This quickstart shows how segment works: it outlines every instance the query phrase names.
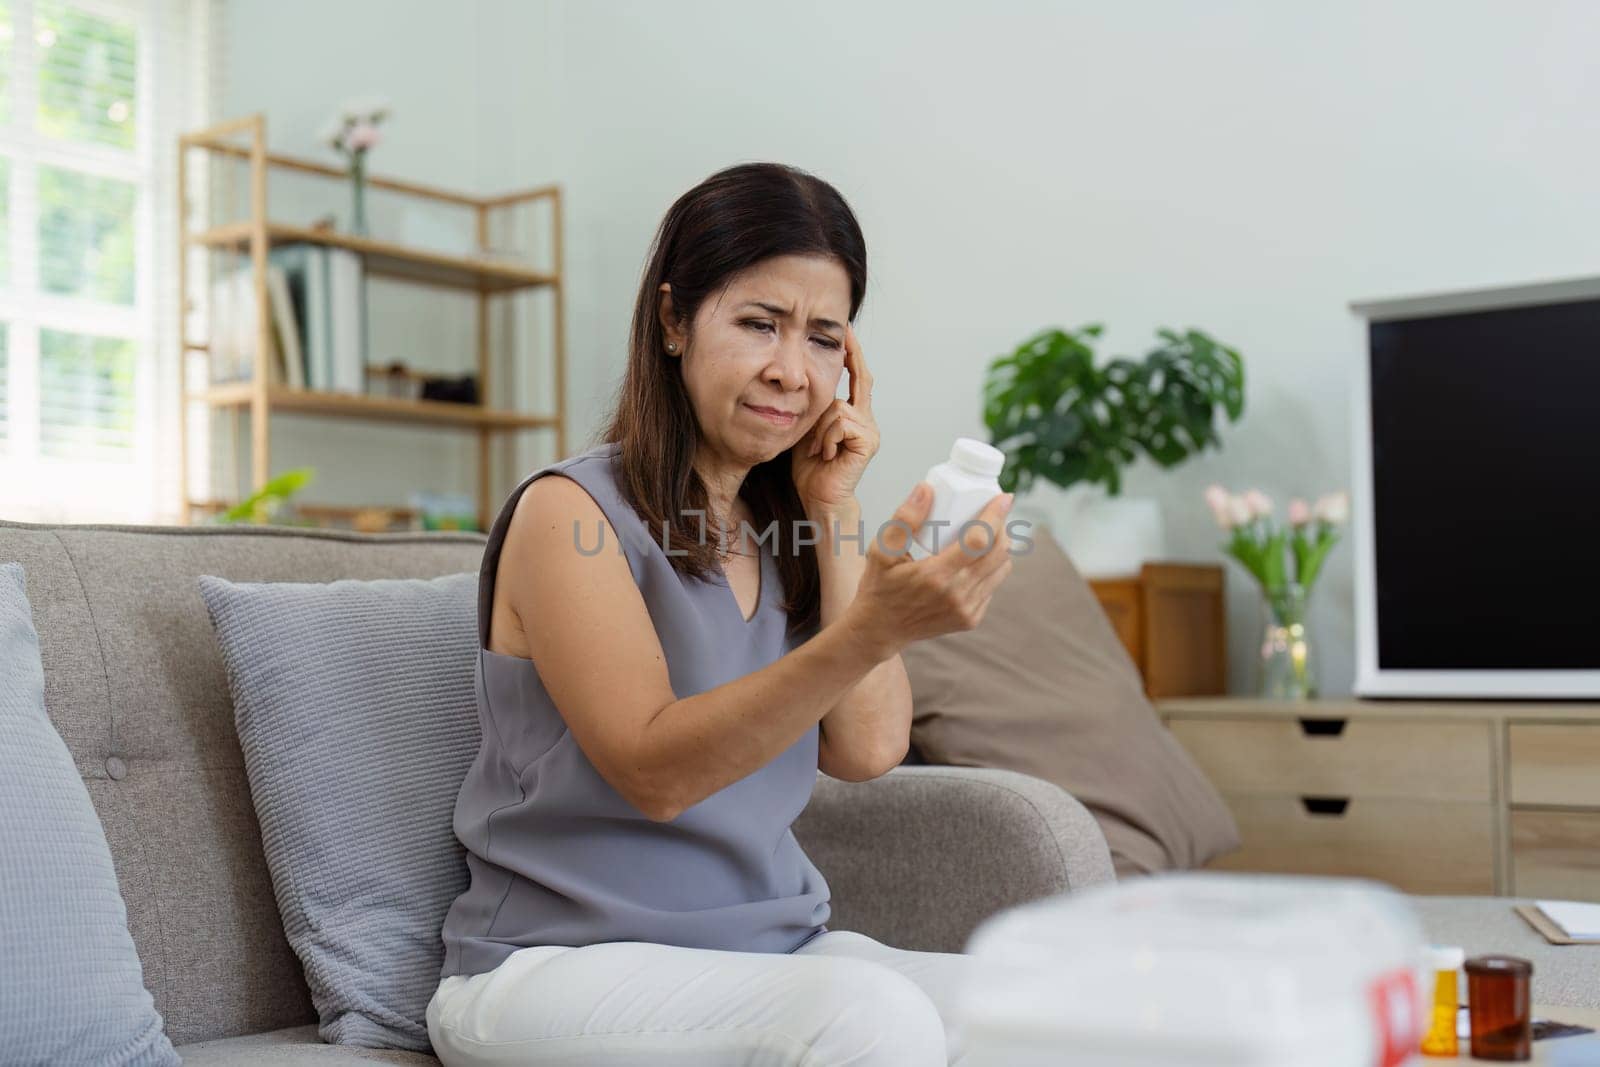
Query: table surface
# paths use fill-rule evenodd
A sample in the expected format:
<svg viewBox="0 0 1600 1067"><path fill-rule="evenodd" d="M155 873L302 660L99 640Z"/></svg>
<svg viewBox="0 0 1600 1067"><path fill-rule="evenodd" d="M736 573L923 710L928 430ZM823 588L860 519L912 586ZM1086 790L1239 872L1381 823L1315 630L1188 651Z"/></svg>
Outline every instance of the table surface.
<svg viewBox="0 0 1600 1067"><path fill-rule="evenodd" d="M1529 1063L1538 1064L1600 1064L1600 1043L1596 1043L1600 1035L1600 1012L1591 1009L1552 1007L1535 1004L1531 1017L1593 1027L1597 1034L1562 1038L1550 1038L1533 1042L1533 1056ZM1557 1046L1574 1041L1585 1041L1594 1047L1581 1049L1584 1054L1581 1058L1560 1056ZM1410 1067L1426 1067L1431 1064L1448 1063L1448 1058L1419 1056L1413 1058ZM1477 1063L1498 1062L1472 1058L1468 1053L1468 1041L1463 1037L1458 1061ZM1578 1051L1578 1046L1571 1046L1573 1054Z"/></svg>

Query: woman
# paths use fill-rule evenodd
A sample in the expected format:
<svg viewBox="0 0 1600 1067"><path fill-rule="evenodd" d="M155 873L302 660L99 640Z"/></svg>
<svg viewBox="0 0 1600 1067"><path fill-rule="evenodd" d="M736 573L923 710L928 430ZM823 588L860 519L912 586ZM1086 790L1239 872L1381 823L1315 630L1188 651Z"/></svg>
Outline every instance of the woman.
<svg viewBox="0 0 1600 1067"><path fill-rule="evenodd" d="M744 164L717 173L676 201L659 228L635 310L626 375L604 442L532 473L512 492L492 528L480 570L478 691L483 743L458 796L454 827L466 850L471 880L444 920L445 965L426 1018L436 1052L444 1064L943 1065L961 1056L950 1010L967 956L897 950L860 934L827 929L829 889L790 831L821 772L855 782L886 774L908 751L912 699L899 650L912 641L975 626L1011 565L1003 524L1010 494L995 497L965 539L917 562L904 549L932 502L922 483L881 530L865 530L854 491L879 442L871 401L872 379L851 325L866 289L861 229L836 189L804 172L773 164ZM835 395L848 372L848 401Z"/></svg>

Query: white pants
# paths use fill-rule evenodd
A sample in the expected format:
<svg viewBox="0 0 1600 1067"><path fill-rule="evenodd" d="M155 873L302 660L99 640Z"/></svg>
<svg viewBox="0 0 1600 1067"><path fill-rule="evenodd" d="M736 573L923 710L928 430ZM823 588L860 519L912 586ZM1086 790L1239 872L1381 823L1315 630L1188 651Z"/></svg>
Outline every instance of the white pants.
<svg viewBox="0 0 1600 1067"><path fill-rule="evenodd" d="M894 949L862 934L829 929L791 954L698 949L643 942L610 942L578 947L538 946L519 949L488 973L444 977L428 1006L425 1019L435 1052L445 1067L493 1065L647 1065L654 1067L940 1067L961 1062L963 1043L950 1020L970 956Z"/></svg>

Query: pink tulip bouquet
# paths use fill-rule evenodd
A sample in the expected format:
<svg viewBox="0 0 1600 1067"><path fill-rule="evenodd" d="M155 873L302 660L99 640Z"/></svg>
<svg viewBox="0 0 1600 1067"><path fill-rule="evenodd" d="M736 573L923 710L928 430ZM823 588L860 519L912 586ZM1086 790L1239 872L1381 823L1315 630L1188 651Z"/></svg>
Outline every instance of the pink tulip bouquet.
<svg viewBox="0 0 1600 1067"><path fill-rule="evenodd" d="M345 156L353 184L353 215L351 231L359 236L368 233L365 211L365 154L383 139L378 126L391 114L389 105L376 97L346 102L338 114L326 123L319 134L320 142Z"/></svg>
<svg viewBox="0 0 1600 1067"><path fill-rule="evenodd" d="M1339 539L1339 528L1349 521L1348 492L1340 491L1323 495L1312 505L1301 499L1292 499L1287 510L1287 529L1274 521L1272 499L1256 488L1234 495L1221 485L1212 485L1206 490L1205 498L1219 527L1230 535L1223 549L1239 561L1258 581L1265 593L1296 583L1308 596L1327 556Z"/></svg>
<svg viewBox="0 0 1600 1067"><path fill-rule="evenodd" d="M1206 489L1205 499L1218 525L1230 535L1222 549L1239 561L1260 584L1267 620L1262 646L1261 692L1264 697L1280 699L1308 699L1317 695L1305 625L1307 598L1328 555L1339 539L1339 530L1349 520L1349 500L1347 491L1324 494L1312 505L1299 498L1289 502L1286 527L1274 519L1272 500L1256 488L1235 495L1219 484Z"/></svg>

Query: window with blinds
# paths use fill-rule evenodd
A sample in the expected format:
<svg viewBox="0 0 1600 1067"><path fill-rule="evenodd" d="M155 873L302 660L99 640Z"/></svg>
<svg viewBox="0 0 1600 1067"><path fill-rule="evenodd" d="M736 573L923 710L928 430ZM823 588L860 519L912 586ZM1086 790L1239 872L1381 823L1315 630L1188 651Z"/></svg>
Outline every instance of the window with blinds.
<svg viewBox="0 0 1600 1067"><path fill-rule="evenodd" d="M136 461L140 355L149 342L148 294L140 291L149 245L144 206L150 149L144 125L142 5L101 0L0 0L0 206L4 206L0 246L0 326L5 336L3 385L0 389L0 448L18 467L61 462L128 465Z"/></svg>
<svg viewBox="0 0 1600 1067"><path fill-rule="evenodd" d="M162 522L177 516L181 494L177 460L178 388L175 177L177 136L213 121L221 0L0 0L0 517L40 522Z"/></svg>

